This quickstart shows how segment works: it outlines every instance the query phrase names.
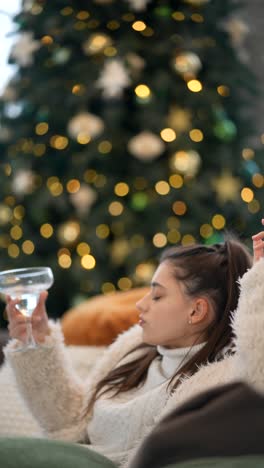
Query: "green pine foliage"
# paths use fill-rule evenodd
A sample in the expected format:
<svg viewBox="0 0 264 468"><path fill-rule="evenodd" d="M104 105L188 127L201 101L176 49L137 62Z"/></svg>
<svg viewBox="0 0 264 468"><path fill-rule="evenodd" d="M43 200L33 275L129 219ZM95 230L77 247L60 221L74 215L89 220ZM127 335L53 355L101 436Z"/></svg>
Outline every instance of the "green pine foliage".
<svg viewBox="0 0 264 468"><path fill-rule="evenodd" d="M230 0L141 0L73 0L25 0L22 12L14 18L19 40L9 61L17 64L16 72L0 99L1 177L0 232L1 269L43 265L52 266L56 282L50 292L51 315L58 316L77 300L113 289L126 289L149 282L162 247L197 241L209 243L222 240L226 227L235 232L247 242L251 234L258 230L263 186L261 154L255 154L248 144L254 132L254 122L249 121L248 111L253 105L256 93L255 80L234 43L231 18L237 14L238 3Z"/></svg>

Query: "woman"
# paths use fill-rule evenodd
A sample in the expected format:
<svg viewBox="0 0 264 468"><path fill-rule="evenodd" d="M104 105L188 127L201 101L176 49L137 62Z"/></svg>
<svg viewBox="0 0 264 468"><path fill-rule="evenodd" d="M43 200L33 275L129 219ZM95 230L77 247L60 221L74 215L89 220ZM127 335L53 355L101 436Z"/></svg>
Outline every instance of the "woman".
<svg viewBox="0 0 264 468"><path fill-rule="evenodd" d="M260 260L251 268L251 257L243 245L236 240L228 239L223 243L210 246L199 245L174 248L164 252L151 284L151 291L137 304L140 314L139 324L124 333L109 347L92 372L87 382L82 382L76 377L70 364L66 359L60 326L48 320L45 308L46 293L42 294L32 319L33 332L36 340L40 345L36 350L14 351L26 338L25 318L15 309L16 302L8 298L7 305L10 336L14 339L6 346L5 353L15 373L19 389L48 437L87 444L92 449L106 456L120 466L126 466L142 440L160 419L185 400L211 387L238 379L245 379L260 388L264 388L264 341L263 337L264 317L262 310L264 290L264 261ZM253 237L254 259L259 260L263 255L263 232ZM240 288L238 280L243 276L239 301Z"/></svg>

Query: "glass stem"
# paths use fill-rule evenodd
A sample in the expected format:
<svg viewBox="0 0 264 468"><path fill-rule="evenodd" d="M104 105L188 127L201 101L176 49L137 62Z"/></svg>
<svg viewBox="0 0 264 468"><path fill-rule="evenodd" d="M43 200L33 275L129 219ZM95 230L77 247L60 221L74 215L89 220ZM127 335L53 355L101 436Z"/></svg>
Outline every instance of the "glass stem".
<svg viewBox="0 0 264 468"><path fill-rule="evenodd" d="M29 317L26 323L27 331L27 346L31 348L33 348L37 347L33 334L32 329L31 317L30 319Z"/></svg>

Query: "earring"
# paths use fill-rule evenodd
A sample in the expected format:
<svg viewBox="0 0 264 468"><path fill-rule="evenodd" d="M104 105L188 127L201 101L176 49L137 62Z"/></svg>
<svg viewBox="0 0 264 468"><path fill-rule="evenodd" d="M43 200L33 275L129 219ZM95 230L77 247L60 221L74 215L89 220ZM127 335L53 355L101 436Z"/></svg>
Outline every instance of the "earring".
<svg viewBox="0 0 264 468"><path fill-rule="evenodd" d="M190 318L188 322L190 324L192 324L192 320Z"/></svg>

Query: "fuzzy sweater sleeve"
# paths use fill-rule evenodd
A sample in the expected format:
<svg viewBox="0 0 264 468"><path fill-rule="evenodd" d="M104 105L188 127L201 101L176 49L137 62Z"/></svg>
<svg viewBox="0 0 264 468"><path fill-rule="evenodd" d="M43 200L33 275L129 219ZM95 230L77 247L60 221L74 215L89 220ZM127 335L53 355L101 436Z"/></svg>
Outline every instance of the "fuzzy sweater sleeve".
<svg viewBox="0 0 264 468"><path fill-rule="evenodd" d="M233 328L235 335L235 342L236 350L234 362L238 378L244 378L259 391L264 392L264 259L261 259L249 270L245 273L240 282L241 291L237 309L233 316Z"/></svg>
<svg viewBox="0 0 264 468"><path fill-rule="evenodd" d="M84 441L86 437L86 430L87 422L83 416L83 411L87 404L87 397L89 393L85 384L77 376L65 349L60 325L50 321L51 334L46 339L45 343L34 349L18 351L16 349L20 343L16 340L11 340L7 345L4 350L6 358L14 371L18 388L31 412L38 421L46 434L52 438L75 441Z"/></svg>
<svg viewBox="0 0 264 468"><path fill-rule="evenodd" d="M99 380L107 374L112 368L116 366L126 353L142 342L142 335L140 327L136 325L121 334L110 346L105 349L89 374L88 378L84 381L77 377L64 345L63 335L59 323L50 322L51 334L46 339L45 343L35 349L16 351L20 343L16 340L11 340L5 348L4 352L7 360L14 372L19 391L33 415L48 437L75 442L85 442L89 440L87 429L91 414L87 412L87 406L93 392Z"/></svg>

